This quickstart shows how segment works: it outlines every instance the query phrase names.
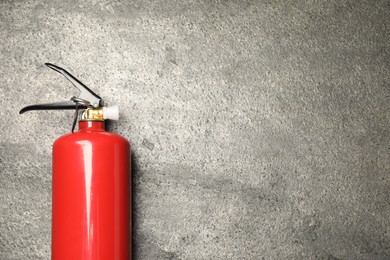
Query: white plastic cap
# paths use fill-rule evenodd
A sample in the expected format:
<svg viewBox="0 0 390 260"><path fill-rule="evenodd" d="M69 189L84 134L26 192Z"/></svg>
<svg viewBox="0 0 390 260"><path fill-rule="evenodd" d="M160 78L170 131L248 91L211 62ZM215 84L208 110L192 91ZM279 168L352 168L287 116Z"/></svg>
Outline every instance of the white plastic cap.
<svg viewBox="0 0 390 260"><path fill-rule="evenodd" d="M109 107L103 107L103 118L105 119L114 120L118 120L119 118L119 110L117 105Z"/></svg>

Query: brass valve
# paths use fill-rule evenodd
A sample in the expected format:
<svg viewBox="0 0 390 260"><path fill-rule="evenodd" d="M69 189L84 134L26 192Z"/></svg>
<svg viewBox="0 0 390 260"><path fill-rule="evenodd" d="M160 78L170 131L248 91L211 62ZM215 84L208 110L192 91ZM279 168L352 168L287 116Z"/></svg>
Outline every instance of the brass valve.
<svg viewBox="0 0 390 260"><path fill-rule="evenodd" d="M80 120L83 121L104 121L103 110L103 108L99 107L101 108L88 108L84 110L81 116Z"/></svg>

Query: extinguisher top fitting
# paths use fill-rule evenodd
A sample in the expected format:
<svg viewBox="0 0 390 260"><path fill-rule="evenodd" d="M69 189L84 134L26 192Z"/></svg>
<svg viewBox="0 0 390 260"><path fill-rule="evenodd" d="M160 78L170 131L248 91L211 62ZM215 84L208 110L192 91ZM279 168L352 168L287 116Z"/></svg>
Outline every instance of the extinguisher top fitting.
<svg viewBox="0 0 390 260"><path fill-rule="evenodd" d="M21 109L19 113L21 114L28 111L37 110L76 110L72 131L73 132L80 110L84 110L81 116L81 120L103 121L107 119L114 120L118 120L119 118L118 106L104 107L104 103L101 97L96 94L80 81L64 69L60 67L50 63L45 63L45 65L61 74L72 83L75 87L79 89L80 93L78 97L74 96L68 101L51 103L42 104L38 104L27 106Z"/></svg>
<svg viewBox="0 0 390 260"><path fill-rule="evenodd" d="M80 120L85 121L103 121L107 119L112 120L118 120L119 118L119 111L118 106L111 106L111 107L91 108L87 108L82 114Z"/></svg>

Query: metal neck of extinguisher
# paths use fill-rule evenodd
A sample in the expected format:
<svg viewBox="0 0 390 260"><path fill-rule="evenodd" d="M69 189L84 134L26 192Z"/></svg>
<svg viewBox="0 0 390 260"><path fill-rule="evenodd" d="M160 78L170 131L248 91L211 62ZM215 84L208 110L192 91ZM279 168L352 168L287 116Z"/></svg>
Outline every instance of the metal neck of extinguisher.
<svg viewBox="0 0 390 260"><path fill-rule="evenodd" d="M64 69L60 67L50 63L45 63L45 65L61 74L73 84L80 92L78 97L74 96L68 101L49 103L43 104L39 104L27 106L21 109L19 113L21 114L28 111L37 110L75 110L75 114L72 127L72 132L74 131L76 124L78 120L89 121L103 121L107 119L114 120L118 120L119 118L118 106L105 107L102 98L95 93L75 77L68 72Z"/></svg>

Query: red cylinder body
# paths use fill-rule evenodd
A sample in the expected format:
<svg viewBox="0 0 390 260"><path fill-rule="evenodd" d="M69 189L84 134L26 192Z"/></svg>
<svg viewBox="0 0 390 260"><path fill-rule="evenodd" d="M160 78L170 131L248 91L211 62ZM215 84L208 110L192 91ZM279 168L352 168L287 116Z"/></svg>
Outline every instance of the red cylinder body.
<svg viewBox="0 0 390 260"><path fill-rule="evenodd" d="M79 121L79 132L65 135L56 140L53 146L52 214L52 260L129 260L131 248L130 232L131 228L130 217L130 149L128 141L119 135L104 130L104 122L94 121Z"/></svg>

